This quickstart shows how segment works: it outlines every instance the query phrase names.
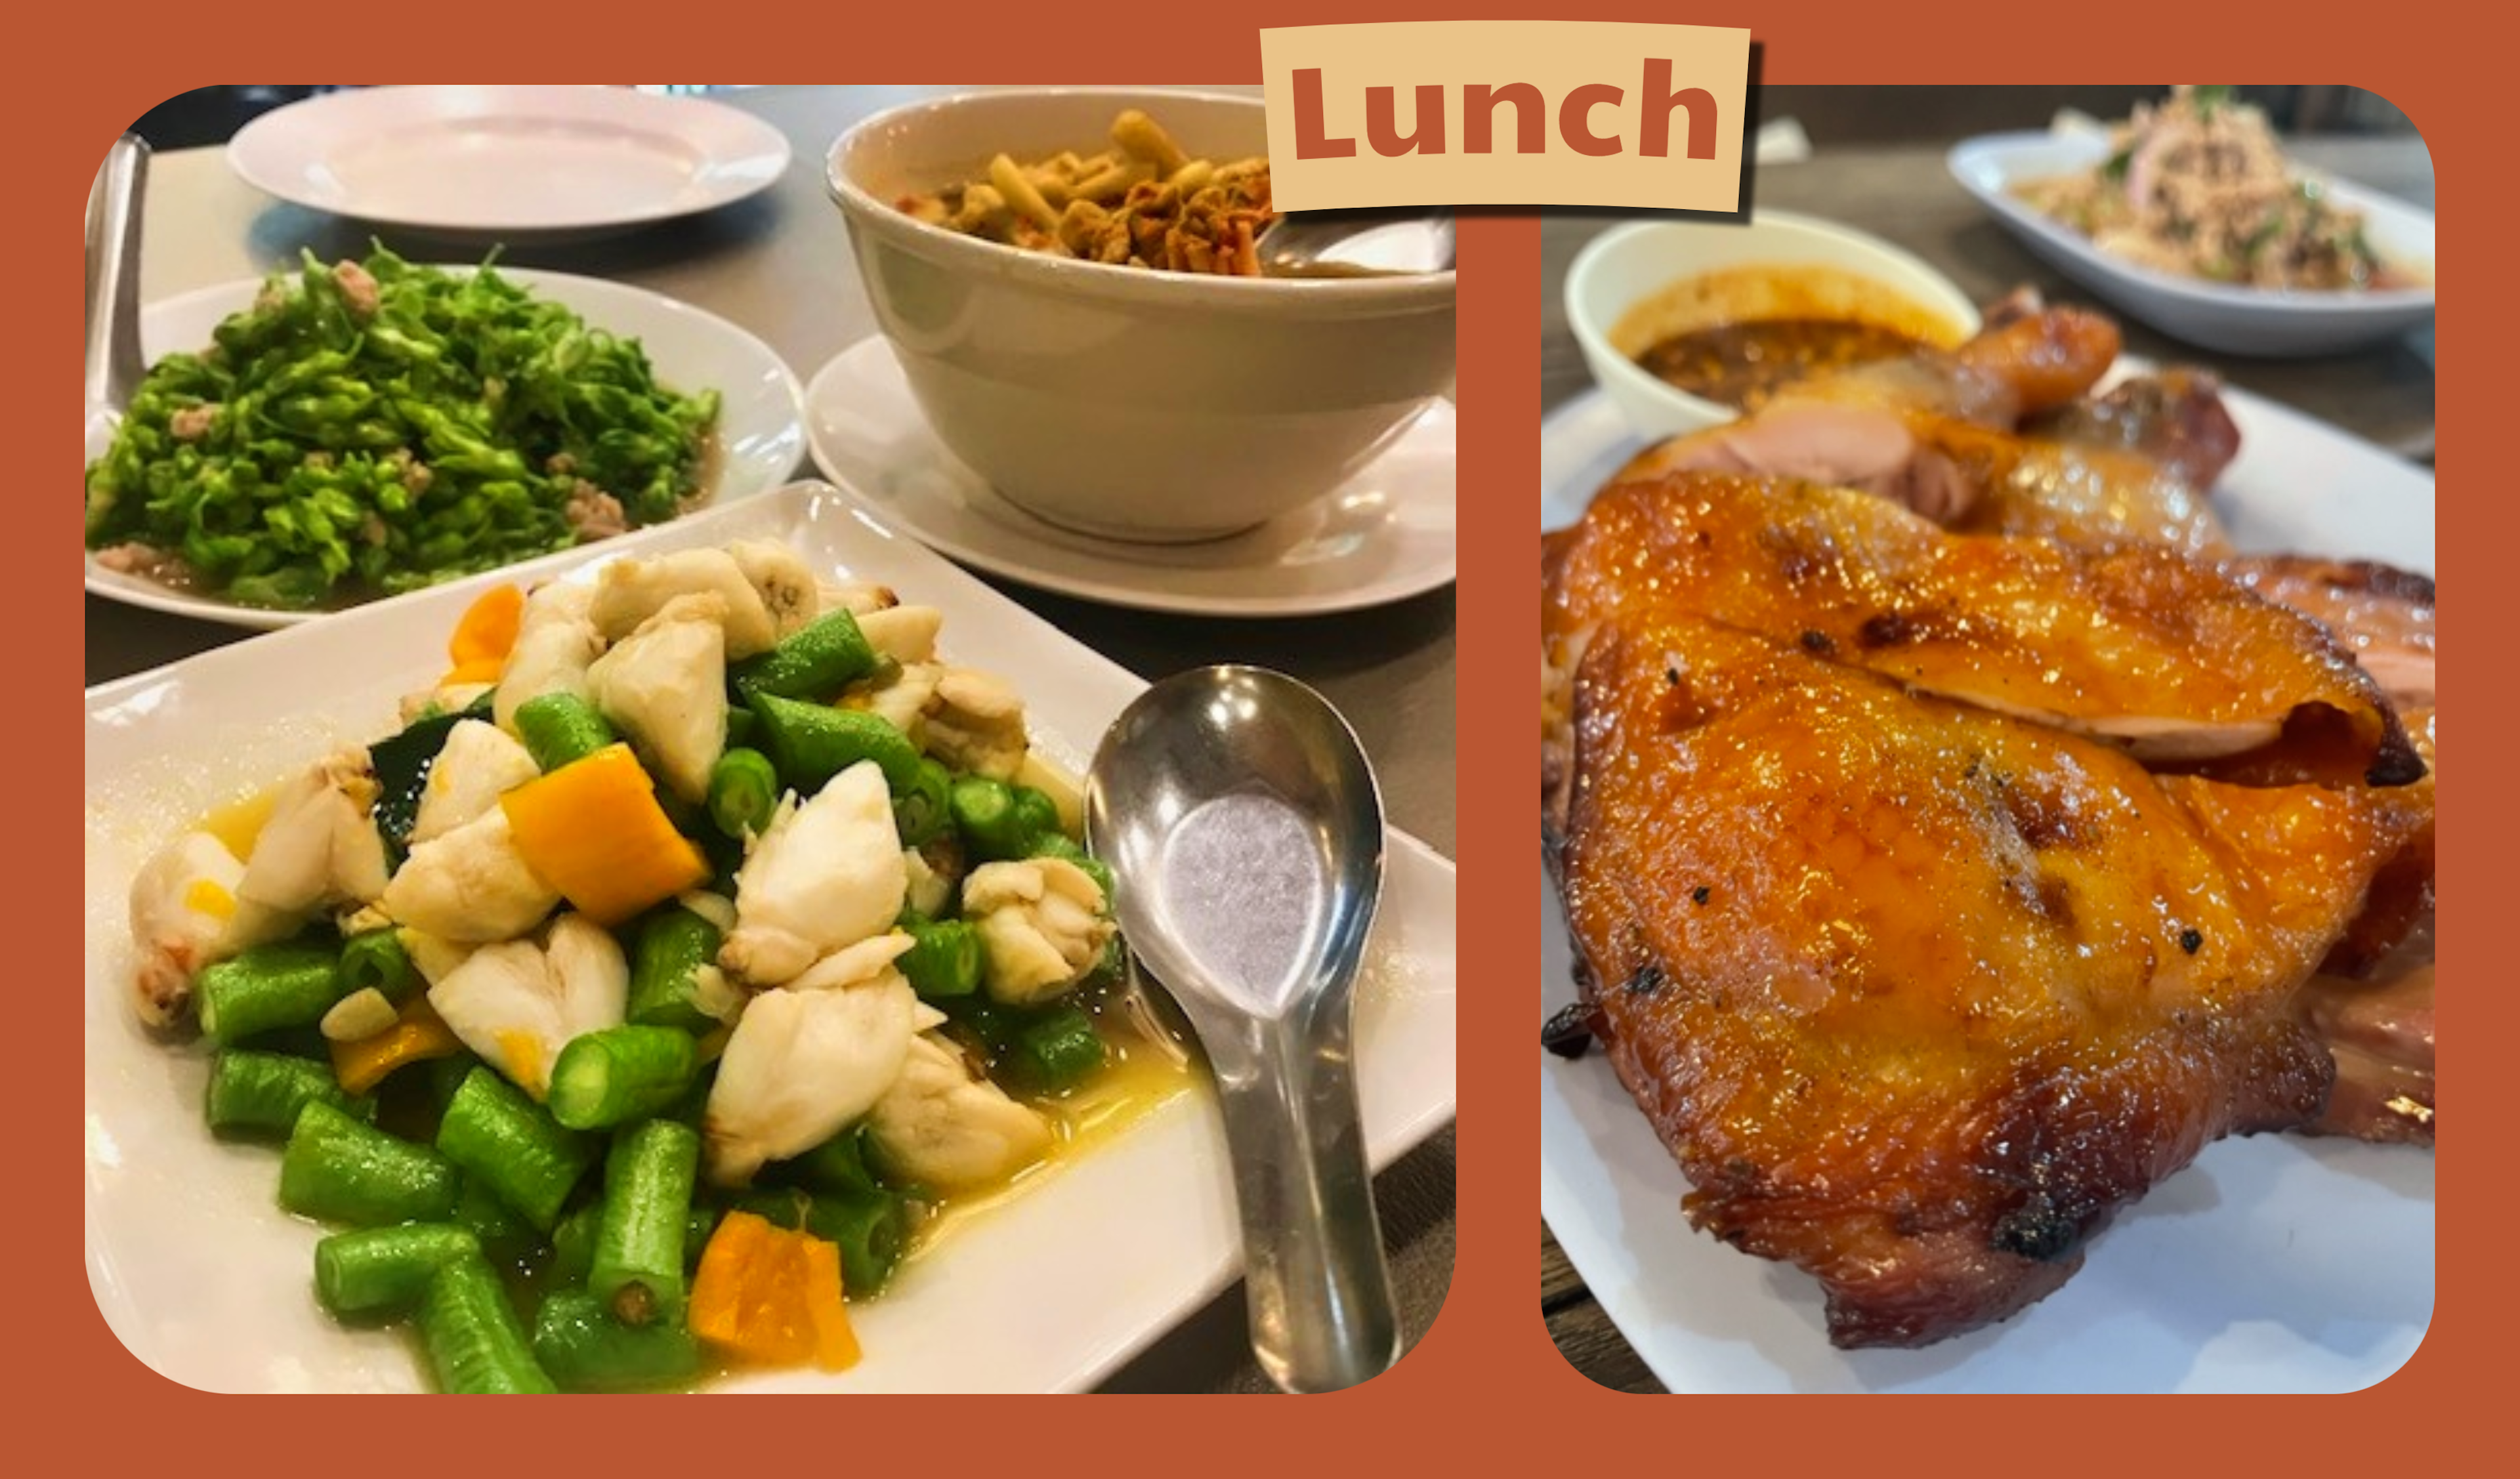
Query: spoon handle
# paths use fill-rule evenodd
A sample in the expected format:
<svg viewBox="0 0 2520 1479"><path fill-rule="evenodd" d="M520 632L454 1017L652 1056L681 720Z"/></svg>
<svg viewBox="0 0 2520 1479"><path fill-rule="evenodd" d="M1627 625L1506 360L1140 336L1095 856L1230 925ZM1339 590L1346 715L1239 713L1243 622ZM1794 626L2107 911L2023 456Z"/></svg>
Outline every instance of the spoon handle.
<svg viewBox="0 0 2520 1479"><path fill-rule="evenodd" d="M1198 1024L1218 1080L1242 1226L1252 1344L1260 1365L1280 1389L1300 1394L1353 1387L1387 1369L1399 1357L1400 1331L1377 1224L1350 1057L1346 994L1339 993L1334 1018L1317 1022L1238 1017L1229 1024Z"/></svg>
<svg viewBox="0 0 2520 1479"><path fill-rule="evenodd" d="M85 390L89 404L118 409L126 408L145 372L139 330L140 249L139 202L147 176L149 148L137 135L125 134L111 148L91 198L85 241L86 259Z"/></svg>

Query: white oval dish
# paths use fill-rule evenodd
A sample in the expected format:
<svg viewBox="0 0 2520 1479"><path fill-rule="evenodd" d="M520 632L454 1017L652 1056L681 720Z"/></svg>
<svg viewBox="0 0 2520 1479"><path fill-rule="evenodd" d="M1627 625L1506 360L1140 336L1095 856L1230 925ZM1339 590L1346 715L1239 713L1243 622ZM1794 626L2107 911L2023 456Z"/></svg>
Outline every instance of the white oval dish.
<svg viewBox="0 0 2520 1479"><path fill-rule="evenodd" d="M705 211L747 198L776 184L793 156L786 136L759 118L714 102L598 86L428 86L378 87L327 95L265 113L239 132L228 148L229 164L245 181L279 199L313 209L440 236L515 242L599 235Z"/></svg>
<svg viewBox="0 0 2520 1479"><path fill-rule="evenodd" d="M2023 132L1970 138L1953 149L1947 159L1953 177L2027 247L2106 302L2166 335L2210 350L2270 357L2307 356L2363 347L2408 334L2434 320L2435 295L2433 286L2362 291L2292 291L2205 282L2141 267L2100 250L2088 238L2013 198L2011 191L2025 182L2094 168L2108 155L2107 139L2094 135ZM2383 260L2419 265L2428 276L2435 260L2435 223L2432 213L2347 182L2321 179L2334 202L2364 213L2366 236Z"/></svg>
<svg viewBox="0 0 2520 1479"><path fill-rule="evenodd" d="M1347 480L1381 454L1454 377L1455 274L1342 280L1251 279L1147 271L1027 251L926 224L897 208L902 196L975 178L999 152L1024 158L1105 150L1113 118L1126 108L1146 110L1193 157L1230 160L1267 153L1265 112L1258 99L1205 93L1060 88L967 94L896 109L863 122L833 144L827 171L879 326L896 346L913 391L939 439L1000 493L1044 519L1097 538L1179 544L1238 534L1293 512Z"/></svg>
<svg viewBox="0 0 2520 1479"><path fill-rule="evenodd" d="M594 327L643 343L661 382L685 394L715 388L722 396L713 506L758 496L782 487L801 466L805 451L800 386L782 359L763 341L730 322L673 299L626 285L562 274L501 268L500 275L574 311ZM126 604L229 625L268 630L315 620L331 612L278 611L244 606L104 568L91 553L85 556L85 585L88 592ZM258 278L217 285L150 305L142 314L143 352L151 363L169 353L205 347L220 321L248 307L264 284ZM91 405L86 416L85 456L93 464L110 446L112 422ZM511 568L532 568L572 555L564 552Z"/></svg>
<svg viewBox="0 0 2520 1479"><path fill-rule="evenodd" d="M1683 391L1641 367L1611 342L1614 329L1630 309L1680 281L1718 269L1753 265L1825 265L1873 280L1948 319L1962 335L1975 334L1981 322L1975 305L1949 279L1905 249L1851 228L1788 211L1758 211L1747 226L1696 221L1640 222L1607 231L1587 244L1570 268L1563 295L1567 320L1593 375L1639 435L1649 438L1686 434L1737 418L1733 408Z"/></svg>

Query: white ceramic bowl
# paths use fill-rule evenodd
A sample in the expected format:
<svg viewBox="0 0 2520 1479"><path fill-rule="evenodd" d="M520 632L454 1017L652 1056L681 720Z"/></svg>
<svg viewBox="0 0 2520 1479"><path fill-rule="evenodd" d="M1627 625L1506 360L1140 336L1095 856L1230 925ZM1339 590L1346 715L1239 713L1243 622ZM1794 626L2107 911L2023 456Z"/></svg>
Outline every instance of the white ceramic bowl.
<svg viewBox="0 0 2520 1479"><path fill-rule="evenodd" d="M1266 153L1265 113L1259 100L1191 92L1039 88L953 97L886 112L845 133L831 150L828 173L879 325L896 347L913 391L941 441L1009 499L1049 520L1092 535L1148 542L1186 542L1234 534L1293 511L1361 471L1454 375L1455 275L1341 281L1242 280L1152 272L1031 253L922 223L896 208L901 196L977 177L996 153L1031 159L1066 151L1100 152L1118 112L1144 108L1193 156L1229 160Z"/></svg>
<svg viewBox="0 0 2520 1479"><path fill-rule="evenodd" d="M2280 357L2339 352L2395 338L2430 323L2436 312L2432 286L2365 291L2294 291L2212 283L2142 268L2095 247L2089 238L2033 209L2010 194L2021 183L2092 169L2107 155L2105 137L2030 132L1987 136L1963 141L1947 159L1954 177L2032 251L2123 312L2179 340L2228 353ZM2364 213L2366 237L2383 259L2418 265L2428 273L2435 259L2435 220L2429 212L2342 181L2322 180L2335 202Z"/></svg>
<svg viewBox="0 0 2520 1479"><path fill-rule="evenodd" d="M1962 335L1975 334L1981 322L1976 308L1955 284L1920 259L1885 242L1843 226L1784 211L1758 211L1748 226L1695 222L1641 222L1606 231L1582 249L1570 269L1564 292L1566 319L1596 379L1640 436L1658 438L1699 430L1737 418L1734 408L1680 390L1638 365L1612 343L1612 332L1630 309L1679 281L1719 269L1754 265L1812 265L1831 267L1872 280L1946 319Z"/></svg>

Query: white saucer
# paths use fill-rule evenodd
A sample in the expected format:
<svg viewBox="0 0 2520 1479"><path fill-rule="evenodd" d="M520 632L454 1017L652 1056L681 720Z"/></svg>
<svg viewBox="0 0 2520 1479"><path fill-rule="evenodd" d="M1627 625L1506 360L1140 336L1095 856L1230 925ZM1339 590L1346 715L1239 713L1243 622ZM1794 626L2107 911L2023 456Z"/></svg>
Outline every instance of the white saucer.
<svg viewBox="0 0 2520 1479"><path fill-rule="evenodd" d="M806 393L806 419L811 451L820 469L897 529L964 563L1043 589L1128 607L1214 616L1287 616L1331 613L1388 604L1451 584L1457 573L1455 408L1436 400L1362 473L1306 508L1238 537L1188 546L1138 545L1092 538L1051 525L1008 502L945 449L925 423L888 341L878 336L850 347L815 376Z"/></svg>

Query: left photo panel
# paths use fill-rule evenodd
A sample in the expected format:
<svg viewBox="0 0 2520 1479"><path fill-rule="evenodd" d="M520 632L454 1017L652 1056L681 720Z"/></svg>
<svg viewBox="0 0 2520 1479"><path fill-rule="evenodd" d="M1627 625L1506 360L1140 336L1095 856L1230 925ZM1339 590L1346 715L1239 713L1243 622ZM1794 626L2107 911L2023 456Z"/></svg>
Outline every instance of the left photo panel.
<svg viewBox="0 0 2520 1479"><path fill-rule="evenodd" d="M1260 87L206 86L152 109L100 163L86 219L84 1232L90 1292L119 1342L166 1380L211 1392L1309 1392L1361 1386L1402 1360L1443 1308L1454 1274L1456 271L1446 212L1354 220L1276 211Z"/></svg>

